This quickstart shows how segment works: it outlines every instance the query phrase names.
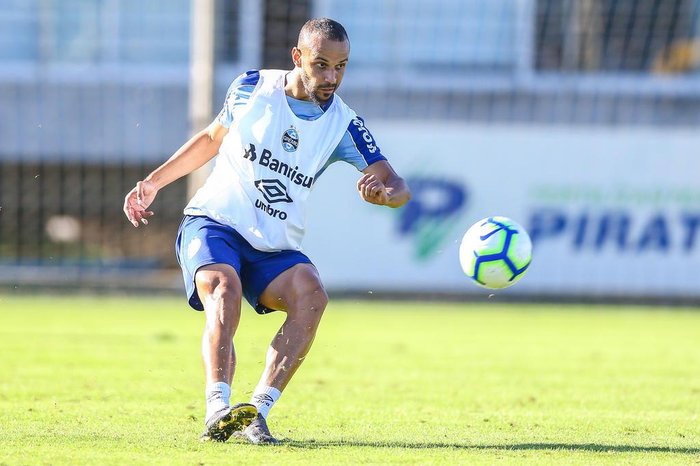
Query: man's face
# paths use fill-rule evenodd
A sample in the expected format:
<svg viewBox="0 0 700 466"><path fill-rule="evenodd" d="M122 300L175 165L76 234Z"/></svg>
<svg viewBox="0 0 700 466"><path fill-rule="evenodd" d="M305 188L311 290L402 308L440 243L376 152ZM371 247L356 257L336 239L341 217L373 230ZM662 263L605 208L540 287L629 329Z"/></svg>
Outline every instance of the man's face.
<svg viewBox="0 0 700 466"><path fill-rule="evenodd" d="M305 90L310 100L320 105L328 102L341 83L349 56L350 47L348 41L336 41L322 38L318 36L310 36L305 44L301 44L299 58L294 64L300 68L300 75Z"/></svg>

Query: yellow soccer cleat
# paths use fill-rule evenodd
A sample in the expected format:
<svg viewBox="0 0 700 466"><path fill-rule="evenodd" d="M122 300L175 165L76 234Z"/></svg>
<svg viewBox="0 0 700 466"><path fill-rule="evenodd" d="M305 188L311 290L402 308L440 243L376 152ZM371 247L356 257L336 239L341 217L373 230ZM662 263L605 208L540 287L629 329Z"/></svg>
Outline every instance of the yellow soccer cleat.
<svg viewBox="0 0 700 466"><path fill-rule="evenodd" d="M239 403L218 413L209 420L206 424L206 431L199 437L202 442L216 441L214 442L224 442L228 440L234 432L241 431L250 425L258 413L254 405L247 403Z"/></svg>

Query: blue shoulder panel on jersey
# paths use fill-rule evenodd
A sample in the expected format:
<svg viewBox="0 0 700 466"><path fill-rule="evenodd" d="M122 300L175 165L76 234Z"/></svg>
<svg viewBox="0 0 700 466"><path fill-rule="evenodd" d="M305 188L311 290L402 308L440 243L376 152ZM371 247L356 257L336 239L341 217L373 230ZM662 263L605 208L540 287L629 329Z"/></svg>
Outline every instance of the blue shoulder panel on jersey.
<svg viewBox="0 0 700 466"><path fill-rule="evenodd" d="M358 151L363 157L368 165L380 160L387 160L382 154L373 137L366 127L362 118L358 116L356 116L349 125L347 130L351 136L353 142Z"/></svg>
<svg viewBox="0 0 700 466"><path fill-rule="evenodd" d="M227 101L232 98L234 93L241 88L248 86L255 87L260 79L260 75L258 70L249 70L235 78L229 87L226 97Z"/></svg>
<svg viewBox="0 0 700 466"><path fill-rule="evenodd" d="M250 70L236 77L228 89L223 107L216 119L218 123L227 128L231 126L234 118L233 113L235 108L244 105L258 82L260 77L259 71L255 70Z"/></svg>
<svg viewBox="0 0 700 466"><path fill-rule="evenodd" d="M232 86L238 87L247 85L252 86L256 86L259 80L260 75L258 70L249 70L242 74L235 79Z"/></svg>

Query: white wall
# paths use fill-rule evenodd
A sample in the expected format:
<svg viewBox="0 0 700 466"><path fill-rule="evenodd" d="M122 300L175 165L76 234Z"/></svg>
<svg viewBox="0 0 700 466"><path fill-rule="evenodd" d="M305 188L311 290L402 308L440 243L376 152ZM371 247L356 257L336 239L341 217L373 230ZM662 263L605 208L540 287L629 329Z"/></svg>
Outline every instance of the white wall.
<svg viewBox="0 0 700 466"><path fill-rule="evenodd" d="M464 276L458 264L458 245L464 232L474 221L489 215L509 215L529 230L535 246L534 260L525 277L516 286L498 293L700 297L700 194L698 150L700 135L691 130L480 127L459 123L367 122L383 151L400 174L409 180L415 197L404 209L392 210L362 203L354 190L358 174L347 166L333 166L318 180L312 200L305 250L318 266L329 290L388 290L484 293Z"/></svg>

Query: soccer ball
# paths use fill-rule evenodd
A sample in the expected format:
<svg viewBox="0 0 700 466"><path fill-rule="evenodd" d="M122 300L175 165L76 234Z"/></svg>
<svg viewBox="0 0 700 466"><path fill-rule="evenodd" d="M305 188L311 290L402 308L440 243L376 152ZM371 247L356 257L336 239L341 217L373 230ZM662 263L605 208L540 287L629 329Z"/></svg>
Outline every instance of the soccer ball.
<svg viewBox="0 0 700 466"><path fill-rule="evenodd" d="M531 262L532 256L532 244L528 234L521 226L509 218L496 216L482 219L469 228L463 237L460 247L459 258L464 273L480 286L491 289L501 289L511 286L521 279Z"/></svg>

